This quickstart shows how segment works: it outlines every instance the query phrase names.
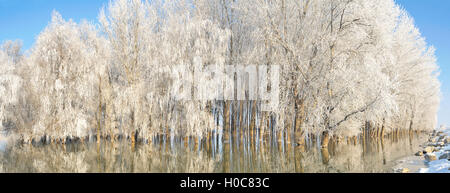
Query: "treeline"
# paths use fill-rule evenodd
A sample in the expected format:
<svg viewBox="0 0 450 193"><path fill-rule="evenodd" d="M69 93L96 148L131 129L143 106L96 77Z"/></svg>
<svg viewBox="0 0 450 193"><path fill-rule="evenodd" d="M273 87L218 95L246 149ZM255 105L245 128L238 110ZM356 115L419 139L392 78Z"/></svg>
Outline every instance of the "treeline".
<svg viewBox="0 0 450 193"><path fill-rule="evenodd" d="M361 134L382 137L388 132L429 130L436 127L440 95L437 66L433 48L428 46L410 16L392 0L304 0L222 0L164 1L116 0L100 11L98 22L76 22L65 20L55 12L49 25L39 34L33 47L24 54L20 50L20 42L5 42L0 52L0 127L24 142L41 141L54 142L93 137L111 139L125 138L152 141L157 135L208 137L222 131L226 141L232 133L259 135L261 140L267 135L292 138L301 145L307 135L349 137ZM200 57L201 66L251 65L280 66L279 105L271 112L262 111L261 100L200 100L178 101L170 92L175 81L167 74L161 73L160 69L171 69L176 65L184 64L191 69Z"/></svg>

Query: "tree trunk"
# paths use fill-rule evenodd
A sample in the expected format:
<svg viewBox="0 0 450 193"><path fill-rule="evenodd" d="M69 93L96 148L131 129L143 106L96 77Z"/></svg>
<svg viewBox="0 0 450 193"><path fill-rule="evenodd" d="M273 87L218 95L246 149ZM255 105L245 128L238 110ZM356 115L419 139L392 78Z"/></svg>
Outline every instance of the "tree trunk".
<svg viewBox="0 0 450 193"><path fill-rule="evenodd" d="M228 142L230 138L229 136L230 128L230 116L229 105L229 101L224 101L224 110L223 108L224 114L223 112L224 118L224 123L223 138L224 142Z"/></svg>
<svg viewBox="0 0 450 193"><path fill-rule="evenodd" d="M295 172L298 173L304 173L304 167L302 162L304 149L304 146L296 146L295 148L294 146L295 166Z"/></svg>
<svg viewBox="0 0 450 193"><path fill-rule="evenodd" d="M290 131L292 130L289 129L287 130L286 131L286 144L291 144L291 132Z"/></svg>
<svg viewBox="0 0 450 193"><path fill-rule="evenodd" d="M321 150L322 160L323 164L328 165L330 159L329 156L329 152L327 147L322 147Z"/></svg>
<svg viewBox="0 0 450 193"><path fill-rule="evenodd" d="M305 141L304 132L301 128L301 126L303 122L305 108L304 101L302 100L297 100L296 98L295 105L295 118L294 133L295 143L297 143L299 145L305 145Z"/></svg>
<svg viewBox="0 0 450 193"><path fill-rule="evenodd" d="M264 137L264 133L266 129L265 123L266 121L267 112L261 112L260 126L259 129L259 135L260 133L259 138L262 143Z"/></svg>
<svg viewBox="0 0 450 193"><path fill-rule="evenodd" d="M324 131L322 134L321 146L322 148L326 148L328 147L329 139L329 133L328 131Z"/></svg>
<svg viewBox="0 0 450 193"><path fill-rule="evenodd" d="M237 118L238 114L237 108L238 109L237 107L238 105L235 100L232 104L232 108L233 107L231 112L232 116L232 121L231 123L232 127L231 125L232 135L234 137L236 137L236 130L238 125L237 124L238 116Z"/></svg>
<svg viewBox="0 0 450 193"><path fill-rule="evenodd" d="M251 115L250 130L250 135L253 136L256 123L256 106L257 104L255 99L253 102L252 100Z"/></svg>
<svg viewBox="0 0 450 193"><path fill-rule="evenodd" d="M243 115L244 105L244 101L239 101L239 133L241 138L243 134L243 132L242 132L243 130Z"/></svg>
<svg viewBox="0 0 450 193"><path fill-rule="evenodd" d="M223 172L226 173L230 173L230 143L224 143L223 146Z"/></svg>
<svg viewBox="0 0 450 193"><path fill-rule="evenodd" d="M135 146L136 142L136 132L134 131L132 131L131 136L131 140L132 150L134 151Z"/></svg>
<svg viewBox="0 0 450 193"><path fill-rule="evenodd" d="M194 151L198 151L198 143L199 145L198 141L198 137L196 135L194 138Z"/></svg>
<svg viewBox="0 0 450 193"><path fill-rule="evenodd" d="M102 104L101 95L102 97L101 92L101 76L99 76L99 87L98 85L99 93L99 104L98 108L97 123L98 124L97 127L97 144L100 144L100 138L101 122L101 118Z"/></svg>
<svg viewBox="0 0 450 193"><path fill-rule="evenodd" d="M188 144L189 146L188 142L189 138L190 137L186 136L184 138L184 144L185 148L188 148Z"/></svg>

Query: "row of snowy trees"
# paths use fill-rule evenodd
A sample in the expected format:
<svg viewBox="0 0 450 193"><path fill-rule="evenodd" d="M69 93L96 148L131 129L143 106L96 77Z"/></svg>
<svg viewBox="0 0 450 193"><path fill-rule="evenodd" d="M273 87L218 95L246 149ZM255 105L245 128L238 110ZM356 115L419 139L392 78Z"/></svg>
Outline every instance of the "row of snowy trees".
<svg viewBox="0 0 450 193"><path fill-rule="evenodd" d="M138 136L147 141L160 132L188 136L204 136L216 128L225 128L225 135L229 130L252 131L258 129L262 133L271 130L293 135L299 144L307 134L320 134L324 132L340 136L354 136L367 131L374 131L379 135L398 129L411 130L424 130L436 127L440 93L436 61L433 48L428 47L409 15L391 0L307 0L303 1L287 0L212 0L171 1L115 0L100 12L98 24L84 22L80 24L65 20L55 12L50 23L38 37L34 45L24 57L20 51L20 43L6 42L0 51L0 113L1 127L12 131L26 141L43 137L49 140L97 135L112 138L119 136L130 137ZM182 101L176 100L171 91L176 81L171 75L177 74L175 66L182 64L194 73L194 65L200 62L201 68L249 65L280 66L280 92L278 108L270 112L261 112L261 101L241 100L196 100Z"/></svg>

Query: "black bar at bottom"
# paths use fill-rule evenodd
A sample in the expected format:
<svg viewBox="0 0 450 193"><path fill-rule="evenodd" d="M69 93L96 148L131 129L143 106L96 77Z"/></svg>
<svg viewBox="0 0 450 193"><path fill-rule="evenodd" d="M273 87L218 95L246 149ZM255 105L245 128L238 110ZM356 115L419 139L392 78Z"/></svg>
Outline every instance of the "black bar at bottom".
<svg viewBox="0 0 450 193"><path fill-rule="evenodd" d="M0 183L4 188L11 187L15 190L19 191L27 189L36 190L45 190L59 192L71 191L72 192L108 192L112 191L117 192L125 192L129 193L134 192L281 192L313 192L310 190L325 191L334 191L338 190L343 191L362 190L358 192L365 192L366 190L383 192L387 190L392 191L397 189L403 192L409 189L416 191L420 189L425 189L444 187L449 187L448 183L450 179L450 174L0 174Z"/></svg>

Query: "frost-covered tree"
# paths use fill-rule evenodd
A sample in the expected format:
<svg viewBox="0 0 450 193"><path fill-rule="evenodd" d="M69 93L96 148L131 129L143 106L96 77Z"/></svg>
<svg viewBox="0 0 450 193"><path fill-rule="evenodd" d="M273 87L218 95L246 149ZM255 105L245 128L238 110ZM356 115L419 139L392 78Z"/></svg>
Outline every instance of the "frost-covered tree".
<svg viewBox="0 0 450 193"><path fill-rule="evenodd" d="M278 128L294 128L300 136L306 131L314 133L322 131L330 131L340 135L349 136L358 135L367 122L381 127L397 113L399 101L396 97L401 80L397 79L398 75L406 72L412 68L395 60L396 56L392 54L394 50L399 50L395 43L395 37L405 21L399 15L407 15L391 0L381 1L318 0L304 1L243 1L239 7L244 12L249 14L245 21L250 25L257 26L253 30L256 54L251 57L260 63L265 60L270 63L282 66L282 86L280 111L278 113ZM436 69L431 60L425 70L421 70L422 75L415 74L407 77L414 79L421 77L430 78L422 89L435 89L428 95L437 96L439 91L434 72ZM420 43L420 34L402 41L419 49L427 44ZM420 53L412 53L406 47L402 49L416 56L415 62L419 62L427 57ZM436 105L436 99L427 98L424 93L416 92L418 97ZM432 105L427 110L435 111L438 106ZM427 115L435 118L436 114L431 112ZM434 128L433 124L428 124L427 128ZM392 69L401 66L405 69ZM410 85L411 90L419 91ZM425 55L433 56L432 52ZM415 28L411 22L409 26ZM409 106L409 110L416 109ZM403 118L405 114L399 114Z"/></svg>
<svg viewBox="0 0 450 193"><path fill-rule="evenodd" d="M3 127L13 125L25 141L38 140L42 137L49 139L83 138L93 136L115 139L121 136L125 138L151 140L158 134L203 137L215 128L225 128L225 135L233 129L252 135L255 130L261 134L272 131L279 137L295 135L296 143L302 144L307 135L349 137L358 135L383 137L386 132L397 132L401 130L427 130L435 127L440 99L440 87L434 49L428 45L415 26L411 17L392 0L307 0L303 1L287 0L272 1L262 0L222 0L168 1L114 0L99 13L99 26L85 22L78 24L54 13L50 25L40 34L28 57L22 57L18 44L5 43L0 53L2 99L0 113ZM235 94L244 68L252 65L268 67L280 66L280 99L277 110L263 111L261 98L255 100L248 97L251 88L244 88L246 98L210 98L224 88L232 88ZM199 75L198 71L215 69L217 73L223 73L231 67L239 70L225 81L213 81L212 77ZM180 90L192 99L180 101L174 91Z"/></svg>
<svg viewBox="0 0 450 193"><path fill-rule="evenodd" d="M71 21L65 21L59 14L55 12L52 17L52 21L46 29L38 36L37 41L32 49L28 65L31 65L34 70L31 81L35 93L39 99L39 107L36 113L37 119L30 131L31 137L40 137L47 136L50 140L61 139L64 143L67 137L83 137L88 135L90 127L95 123L95 117L97 110L98 103L95 103L98 93L99 76L105 68L104 59L106 56L103 52L103 48L105 44L98 36L95 28L87 23L79 25ZM30 140L26 136L25 140Z"/></svg>
<svg viewBox="0 0 450 193"><path fill-rule="evenodd" d="M437 127L437 112L439 107L440 95L440 84L437 78L439 66L438 68L434 54L434 48L427 46L423 37L421 37L419 30L415 27L412 18L404 11L398 16L398 23L394 32L394 42L392 47L392 51L394 55L395 66L391 67L395 70L395 77L397 85L395 92L397 99L397 103L399 106L399 113L394 128L415 129L432 129Z"/></svg>
<svg viewBox="0 0 450 193"><path fill-rule="evenodd" d="M121 134L130 135L136 131L150 128L152 104L147 100L153 96L148 96L148 80L155 77L148 73L152 69L157 68L161 64L156 63L154 55L156 51L155 46L159 43L156 39L157 21L156 10L152 4L138 0L119 0L109 4L107 11L102 10L99 17L102 28L111 46L110 52L112 57L107 59L108 65L108 77L104 84L109 84L112 89L106 107L106 116L108 117L106 125L108 131L112 129L114 135ZM117 129L121 129L120 133Z"/></svg>
<svg viewBox="0 0 450 193"><path fill-rule="evenodd" d="M8 41L0 46L0 131L9 131L15 129L22 126L21 123L22 120L17 115L16 107L19 106L21 92L20 91L23 81L21 77L17 75L18 68L22 59L21 51L21 42L16 41L16 42Z"/></svg>

